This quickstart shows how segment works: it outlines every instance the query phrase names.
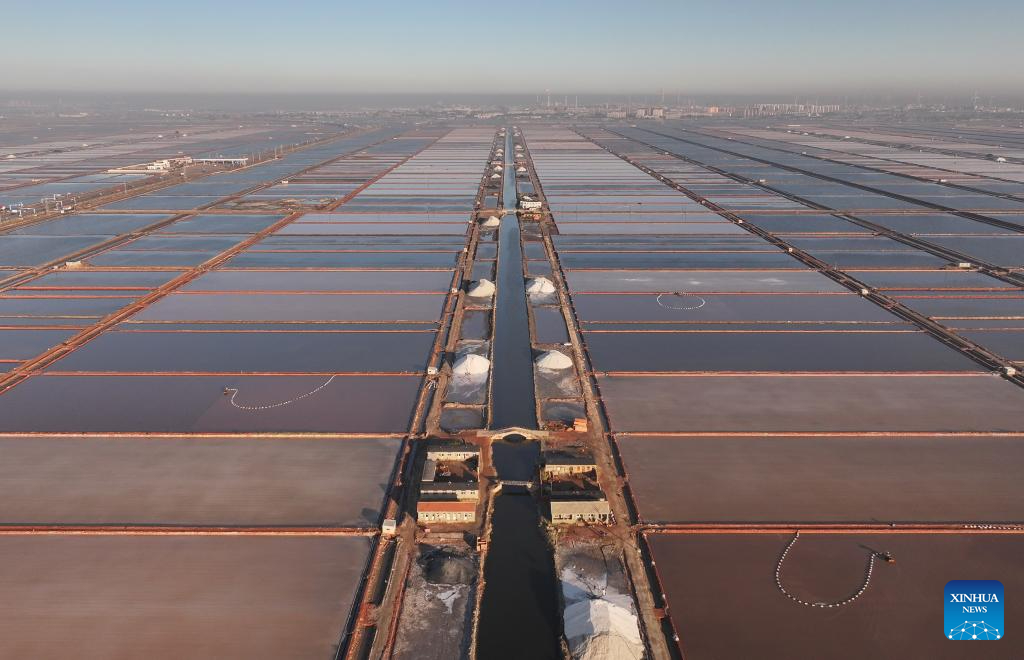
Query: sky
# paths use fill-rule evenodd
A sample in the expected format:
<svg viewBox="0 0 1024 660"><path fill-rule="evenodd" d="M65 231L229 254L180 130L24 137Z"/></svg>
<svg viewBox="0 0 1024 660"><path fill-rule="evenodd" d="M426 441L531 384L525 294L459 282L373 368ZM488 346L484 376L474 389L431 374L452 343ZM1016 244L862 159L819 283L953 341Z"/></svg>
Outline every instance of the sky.
<svg viewBox="0 0 1024 660"><path fill-rule="evenodd" d="M1024 41L1018 36L1024 17L1023 0L987 0L975 4L958 0L774 0L658 0L636 1L519 0L511 2L429 0L351 1L180 0L158 3L116 0L1 0L4 65L0 67L0 90L35 90L230 93L542 93L549 88L554 95L596 93L645 94L758 94L793 95L906 92L926 94L969 93L1024 95Z"/></svg>

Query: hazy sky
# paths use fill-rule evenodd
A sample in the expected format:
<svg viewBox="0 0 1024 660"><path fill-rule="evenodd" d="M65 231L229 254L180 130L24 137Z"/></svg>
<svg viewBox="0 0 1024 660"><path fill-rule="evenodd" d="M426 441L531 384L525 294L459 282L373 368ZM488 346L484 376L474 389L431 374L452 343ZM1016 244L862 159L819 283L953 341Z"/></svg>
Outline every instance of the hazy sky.
<svg viewBox="0 0 1024 660"><path fill-rule="evenodd" d="M742 93L821 94L865 91L1024 93L1023 0L857 0L731 0L621 0L409 1L277 0L174 0L162 3L113 0L1 0L4 27L0 90L109 90L227 92L502 92L535 93L550 87L553 93L622 92Z"/></svg>

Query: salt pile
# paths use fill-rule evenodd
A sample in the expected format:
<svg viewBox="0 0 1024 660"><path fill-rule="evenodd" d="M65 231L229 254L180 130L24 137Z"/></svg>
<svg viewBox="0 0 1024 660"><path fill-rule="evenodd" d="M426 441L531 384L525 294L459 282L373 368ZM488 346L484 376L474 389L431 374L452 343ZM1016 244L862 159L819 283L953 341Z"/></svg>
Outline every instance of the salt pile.
<svg viewBox="0 0 1024 660"><path fill-rule="evenodd" d="M471 354L461 355L454 363L452 372L456 376L475 376L487 374L490 368L490 361L482 356Z"/></svg>
<svg viewBox="0 0 1024 660"><path fill-rule="evenodd" d="M493 296L495 292L495 285L490 280L482 279L476 282L468 289L468 296L475 298L487 298Z"/></svg>
<svg viewBox="0 0 1024 660"><path fill-rule="evenodd" d="M527 294L549 294L555 292L554 284L546 278L542 277L537 277L529 281L526 287Z"/></svg>
<svg viewBox="0 0 1024 660"><path fill-rule="evenodd" d="M606 579L601 585L596 585L567 566L560 575L565 606L563 614L564 631L573 658L580 660L611 660L643 658L644 650L637 619L630 596L608 587Z"/></svg>
<svg viewBox="0 0 1024 660"><path fill-rule="evenodd" d="M536 366L541 369L556 371L571 368L573 364L571 358L558 351L552 350L542 353L535 361Z"/></svg>

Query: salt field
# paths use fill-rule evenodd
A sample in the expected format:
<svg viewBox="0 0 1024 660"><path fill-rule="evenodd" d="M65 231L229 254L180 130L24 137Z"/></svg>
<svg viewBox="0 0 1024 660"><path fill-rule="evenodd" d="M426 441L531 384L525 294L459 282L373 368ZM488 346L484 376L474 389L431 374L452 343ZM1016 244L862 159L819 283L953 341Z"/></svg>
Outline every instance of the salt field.
<svg viewBox="0 0 1024 660"><path fill-rule="evenodd" d="M3 653L45 658L74 643L85 657L503 657L656 658L913 656L953 657L929 614L945 581L1000 575L1011 591L1024 511L1017 473L1024 449L1024 250L1024 171L1016 131L985 128L956 140L937 127L816 122L799 130L749 121L526 121L518 125L465 121L232 127L212 120L175 144L231 156L253 153L270 132L291 146L265 159L206 170L0 224L0 570L5 573ZM118 132L97 121L92 146L11 147L19 164L0 171L0 196L39 195L36 186L106 186L106 171L164 154L155 124ZM61 632L43 638L30 632L40 621ZM989 657L1018 657L1009 639Z"/></svg>

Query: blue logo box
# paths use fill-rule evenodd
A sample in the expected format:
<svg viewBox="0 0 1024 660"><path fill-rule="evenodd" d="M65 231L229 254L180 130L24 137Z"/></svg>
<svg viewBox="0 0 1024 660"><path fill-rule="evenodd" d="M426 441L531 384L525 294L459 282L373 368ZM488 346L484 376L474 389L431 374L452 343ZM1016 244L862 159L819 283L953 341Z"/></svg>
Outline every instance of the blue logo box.
<svg viewBox="0 0 1024 660"><path fill-rule="evenodd" d="M953 580L946 583L944 595L944 633L947 639L975 641L982 640L1000 640L1004 635L1004 589L1001 582L994 580Z"/></svg>

